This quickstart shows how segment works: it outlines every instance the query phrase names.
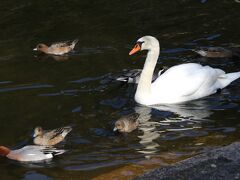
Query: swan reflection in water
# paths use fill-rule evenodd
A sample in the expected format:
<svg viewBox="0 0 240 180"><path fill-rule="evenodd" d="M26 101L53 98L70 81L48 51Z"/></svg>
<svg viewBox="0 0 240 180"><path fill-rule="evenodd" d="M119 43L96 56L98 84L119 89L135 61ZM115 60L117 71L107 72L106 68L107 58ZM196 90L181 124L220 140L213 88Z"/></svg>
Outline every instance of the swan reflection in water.
<svg viewBox="0 0 240 180"><path fill-rule="evenodd" d="M171 139L175 139L185 136L183 133L187 131L201 128L201 123L204 122L209 121L209 117L212 113L209 106L207 101L201 100L197 100L199 101L194 101L190 103L185 104L169 105L147 106L135 106L135 113L140 114L137 120L139 123L138 128L143 134L138 136L140 139L139 143L142 145L142 148L137 151L146 155L145 157L148 158L159 150L160 143L156 140L160 138L165 139L166 136L178 136ZM158 121L153 120L155 113L157 116Z"/></svg>

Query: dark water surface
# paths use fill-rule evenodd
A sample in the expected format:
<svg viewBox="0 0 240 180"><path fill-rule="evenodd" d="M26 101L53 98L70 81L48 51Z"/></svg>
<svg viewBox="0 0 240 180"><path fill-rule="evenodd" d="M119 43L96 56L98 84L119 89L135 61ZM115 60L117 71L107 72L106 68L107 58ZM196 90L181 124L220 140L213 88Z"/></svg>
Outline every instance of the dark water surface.
<svg viewBox="0 0 240 180"><path fill-rule="evenodd" d="M55 128L65 125L73 125L74 129L60 146L69 151L47 163L24 164L16 163L0 157L0 169L1 179L89 179L112 171L124 166L155 158L161 161L174 161L174 157L190 156L217 146L228 144L239 139L240 129L239 115L240 97L239 93L240 81L236 81L219 93L203 99L180 105L170 106L161 106L150 108L137 105L133 99L135 87L111 81L109 77L116 75L124 69L142 68L145 57L144 53L129 57L128 52L138 38L144 35L152 35L160 39L162 52L157 66L170 66L187 62L196 62L221 68L228 72L233 71L239 71L240 60L198 58L189 49L201 46L239 46L240 42L240 4L233 0L214 0L204 1L196 0L156 1L152 0L144 1L125 1L89 0L85 1L73 0L43 0L39 1L29 0L21 1L9 0L0 2L0 121L1 125L0 138L0 144L13 148L17 148L27 144L31 144L31 137L34 127L40 125L47 129ZM75 52L62 58L40 55L31 51L40 42L49 43L64 40L70 40L76 38L80 39ZM142 122L138 130L126 135L113 134L112 130L114 121L122 116L134 112L139 112Z"/></svg>

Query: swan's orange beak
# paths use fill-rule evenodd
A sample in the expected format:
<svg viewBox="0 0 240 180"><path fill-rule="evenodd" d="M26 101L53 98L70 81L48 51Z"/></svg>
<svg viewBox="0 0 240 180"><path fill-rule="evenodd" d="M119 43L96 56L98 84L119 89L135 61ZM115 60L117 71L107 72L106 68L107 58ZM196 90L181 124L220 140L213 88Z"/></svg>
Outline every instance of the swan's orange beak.
<svg viewBox="0 0 240 180"><path fill-rule="evenodd" d="M140 44L137 43L134 47L129 53L129 55L135 54L137 52L141 50L141 48Z"/></svg>

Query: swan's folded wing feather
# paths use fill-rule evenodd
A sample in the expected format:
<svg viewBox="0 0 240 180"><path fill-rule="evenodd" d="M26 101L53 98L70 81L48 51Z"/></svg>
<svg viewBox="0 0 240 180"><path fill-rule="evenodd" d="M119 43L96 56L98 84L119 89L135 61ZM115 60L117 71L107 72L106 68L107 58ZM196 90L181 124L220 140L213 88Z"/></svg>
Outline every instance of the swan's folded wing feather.
<svg viewBox="0 0 240 180"><path fill-rule="evenodd" d="M175 66L167 71L161 76L152 84L152 88L153 94L159 94L159 96L163 96L170 95L171 93L172 98L177 97L190 96L202 89L203 85L204 86L209 88L203 88L203 89L211 91L211 86L214 86L215 82L216 82L219 75L218 69L214 69L208 66L202 66L198 64L188 63L190 64L187 64ZM203 92L207 94L209 93L207 92Z"/></svg>

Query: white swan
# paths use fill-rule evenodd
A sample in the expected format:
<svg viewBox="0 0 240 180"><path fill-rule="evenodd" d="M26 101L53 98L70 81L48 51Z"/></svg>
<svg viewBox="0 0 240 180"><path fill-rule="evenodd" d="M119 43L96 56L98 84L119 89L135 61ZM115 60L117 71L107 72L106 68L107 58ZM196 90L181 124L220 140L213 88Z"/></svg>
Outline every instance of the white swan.
<svg viewBox="0 0 240 180"><path fill-rule="evenodd" d="M140 78L135 95L135 102L145 105L162 104L174 104L201 98L215 93L218 89L222 89L228 85L233 81L240 77L240 72L228 73L227 75L223 70L201 65L196 63L188 63L174 66L170 68L164 73L161 75L152 83L152 77L158 58L160 50L159 43L157 39L151 36L144 36L138 40L134 48L130 51L129 56L141 50L148 50L147 57Z"/></svg>

